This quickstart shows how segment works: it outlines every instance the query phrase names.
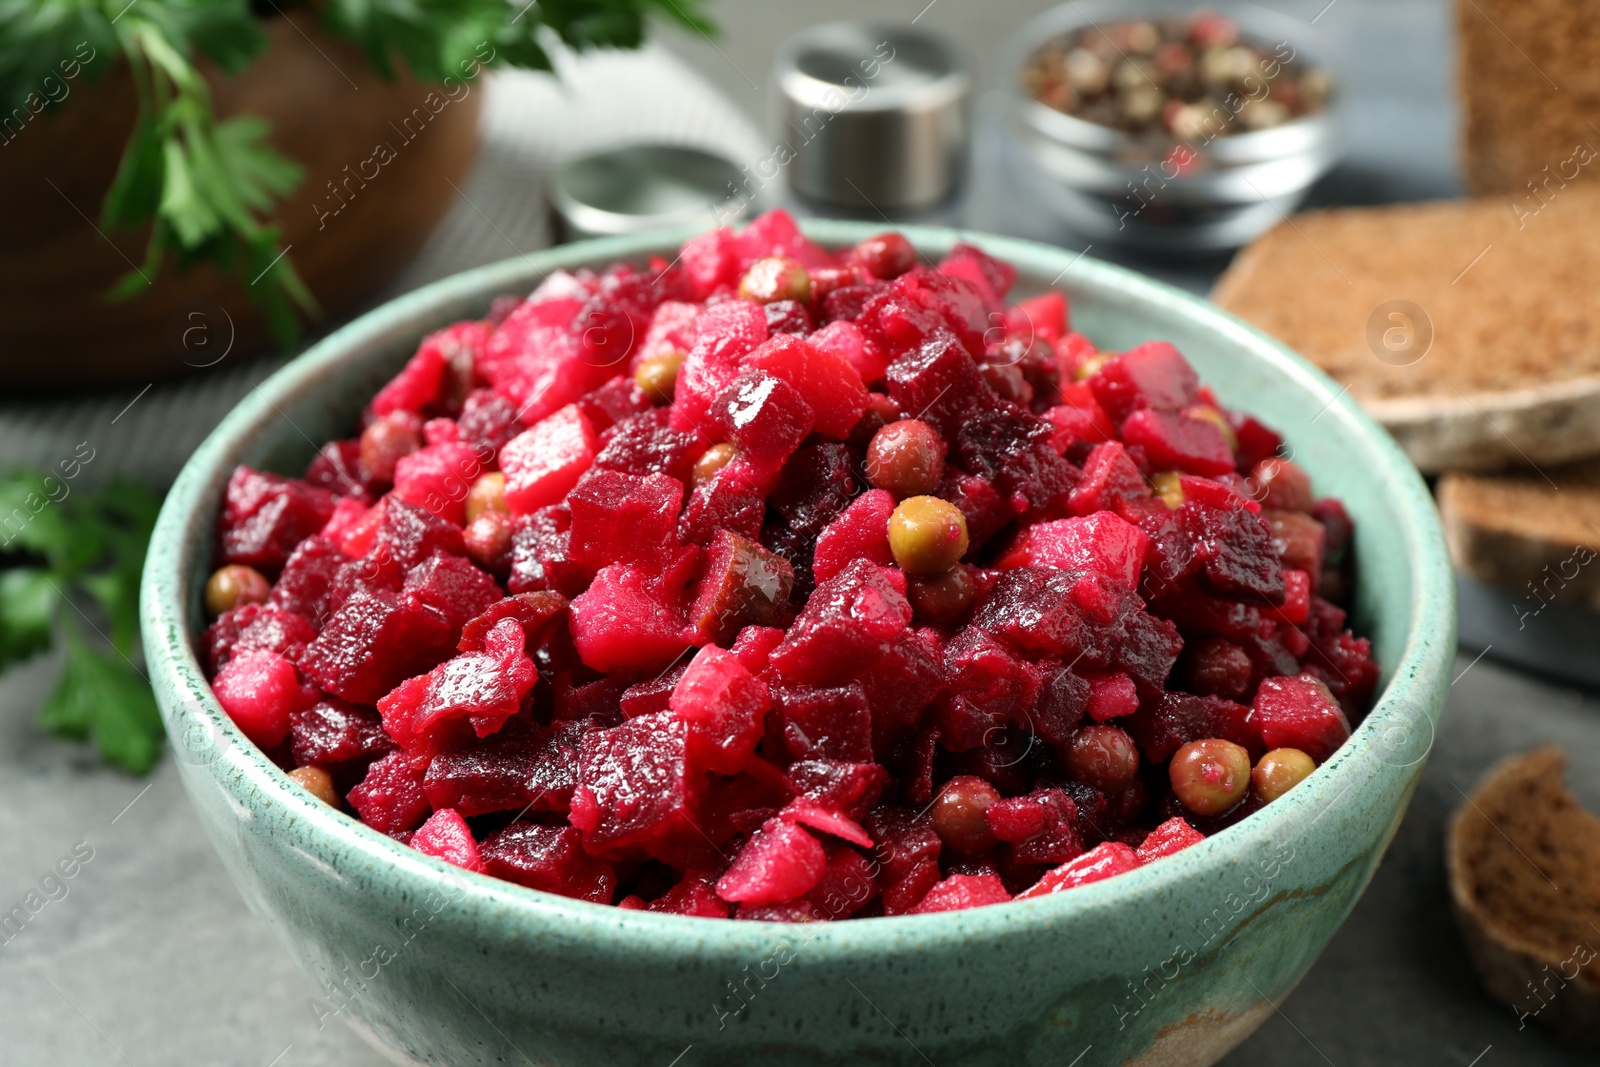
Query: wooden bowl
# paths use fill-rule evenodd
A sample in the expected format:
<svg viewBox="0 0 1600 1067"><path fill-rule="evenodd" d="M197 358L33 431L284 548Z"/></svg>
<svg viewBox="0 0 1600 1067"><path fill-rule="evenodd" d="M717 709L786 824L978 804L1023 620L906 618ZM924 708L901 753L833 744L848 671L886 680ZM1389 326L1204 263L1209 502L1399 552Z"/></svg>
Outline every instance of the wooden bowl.
<svg viewBox="0 0 1600 1067"><path fill-rule="evenodd" d="M247 297L247 280L202 263L180 274L170 255L151 285L125 301L111 302L106 293L144 259L147 230L102 230L99 210L135 121L136 103L129 72L121 65L95 85L73 79L64 106L37 115L6 146L0 164L0 390L69 390L144 383L213 364L227 350L231 359L267 352L271 342L263 317ZM475 152L483 75L445 87L423 86L405 77L389 83L370 71L356 46L321 34L308 14L266 19L269 47L238 77L206 70L218 117L251 113L269 121L272 147L304 167L303 181L276 212L281 245L330 320L377 295L413 257L449 206Z"/></svg>

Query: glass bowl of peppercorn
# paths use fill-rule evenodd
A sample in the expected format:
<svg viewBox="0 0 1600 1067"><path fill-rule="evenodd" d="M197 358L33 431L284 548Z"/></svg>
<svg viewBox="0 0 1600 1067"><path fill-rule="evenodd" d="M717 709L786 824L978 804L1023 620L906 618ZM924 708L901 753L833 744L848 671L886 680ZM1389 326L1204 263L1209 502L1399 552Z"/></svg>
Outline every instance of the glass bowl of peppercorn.
<svg viewBox="0 0 1600 1067"><path fill-rule="evenodd" d="M1295 209L1313 184L1335 164L1340 151L1340 95L1329 48L1314 27L1275 12L1243 4L1187 11L1157 0L1148 4L1097 0L1063 4L1030 21L1013 40L1008 53L1012 167L1048 210L1091 239L1151 252L1208 254L1242 245Z"/></svg>

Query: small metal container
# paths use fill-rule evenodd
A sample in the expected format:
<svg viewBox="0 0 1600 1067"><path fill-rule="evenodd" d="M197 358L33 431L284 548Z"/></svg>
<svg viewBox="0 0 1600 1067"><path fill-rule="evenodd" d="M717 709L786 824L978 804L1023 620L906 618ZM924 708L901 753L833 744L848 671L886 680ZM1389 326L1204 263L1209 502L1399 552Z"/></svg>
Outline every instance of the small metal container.
<svg viewBox="0 0 1600 1067"><path fill-rule="evenodd" d="M1193 147L1196 154L1180 174L1144 139L1058 111L1033 98L1021 83L1021 70L1039 47L1065 34L1104 23L1181 16L1187 11L1171 2L1127 2L1123 0L1075 0L1032 19L1012 40L1005 57L1010 134L1006 142L1007 163L1028 194L1059 220L1093 240L1150 252L1209 254L1238 247L1281 220L1300 204L1310 187L1336 163L1341 151L1341 88L1338 81L1322 110L1269 129L1211 138ZM1236 21L1244 38L1268 44L1287 43L1297 60L1336 70L1330 48L1312 26L1263 8L1224 3L1211 8Z"/></svg>
<svg viewBox="0 0 1600 1067"><path fill-rule="evenodd" d="M963 57L946 41L908 26L880 26L843 22L819 25L789 38L780 48L774 60L774 134L778 138L776 168L784 170L791 190L799 197L822 204L868 213L922 212L949 200L961 183L969 134L972 75Z"/></svg>
<svg viewBox="0 0 1600 1067"><path fill-rule="evenodd" d="M604 151L572 159L559 167L549 180L549 199L562 240L625 235L663 228L712 227L732 223L751 206L736 194L745 177L736 163L700 149L680 145L638 144Z"/></svg>

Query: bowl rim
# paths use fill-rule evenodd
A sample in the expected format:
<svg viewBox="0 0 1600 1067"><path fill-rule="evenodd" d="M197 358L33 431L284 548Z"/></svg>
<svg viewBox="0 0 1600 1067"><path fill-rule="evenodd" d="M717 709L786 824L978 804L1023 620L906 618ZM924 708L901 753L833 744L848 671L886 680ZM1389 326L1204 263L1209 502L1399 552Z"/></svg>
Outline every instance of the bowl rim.
<svg viewBox="0 0 1600 1067"><path fill-rule="evenodd" d="M233 445L274 414L286 418L278 403L362 346L402 330L437 329L447 307L510 291L526 291L532 281L556 270L611 260L635 261L675 247L698 230L676 230L582 241L472 269L405 294L336 329L264 381L231 411L188 460L162 505L142 577L141 620L147 661L174 749L186 735L218 738L210 760L179 760L184 774L210 774L237 810L257 796L275 808L273 816L311 827L332 866L358 879L405 878L419 891L457 890L468 921L505 936L581 936L619 958L672 960L688 950L744 959L753 946L771 946L775 933L805 942L807 958L819 963L896 953L908 947L958 947L1002 927L1042 929L1150 896L1272 844L1328 796L1334 799L1384 774L1421 768L1427 753L1403 765L1386 764L1377 750L1388 731L1428 728L1430 746L1455 648L1454 582L1438 517L1425 483L1397 445L1331 378L1277 341L1201 298L1120 267L1042 243L945 228L905 227L901 230L918 248L937 249L968 240L1040 277L1057 268L1051 288L1070 277L1075 285L1180 313L1277 369L1326 405L1323 412L1364 442L1374 475L1394 500L1399 523L1394 546L1408 559L1413 623L1370 711L1350 739L1307 780L1317 787L1296 789L1264 810L1162 861L1060 894L963 911L807 924L804 930L773 922L715 922L570 899L467 871L418 852L326 805L301 788L238 730L217 703L197 658L190 623L193 523L214 524L206 489L225 480ZM846 246L885 228L871 223L819 220L802 225L807 235L829 246ZM1438 699L1408 697L1419 688Z"/></svg>

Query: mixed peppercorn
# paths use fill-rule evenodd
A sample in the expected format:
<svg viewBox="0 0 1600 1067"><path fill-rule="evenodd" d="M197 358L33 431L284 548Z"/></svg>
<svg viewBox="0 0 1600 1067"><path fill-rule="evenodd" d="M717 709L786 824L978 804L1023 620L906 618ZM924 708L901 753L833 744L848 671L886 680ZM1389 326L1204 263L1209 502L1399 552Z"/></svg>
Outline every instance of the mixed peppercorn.
<svg viewBox="0 0 1600 1067"><path fill-rule="evenodd" d="M1204 10L1191 16L1115 22L1076 30L1042 44L1027 60L1020 75L1024 87L1034 98L1056 110L1093 123L1136 134L1151 134L1194 145L1216 138L1272 128L1322 110L1333 88L1326 69L1305 64L1287 42L1266 44L1243 38L1235 21Z"/></svg>

